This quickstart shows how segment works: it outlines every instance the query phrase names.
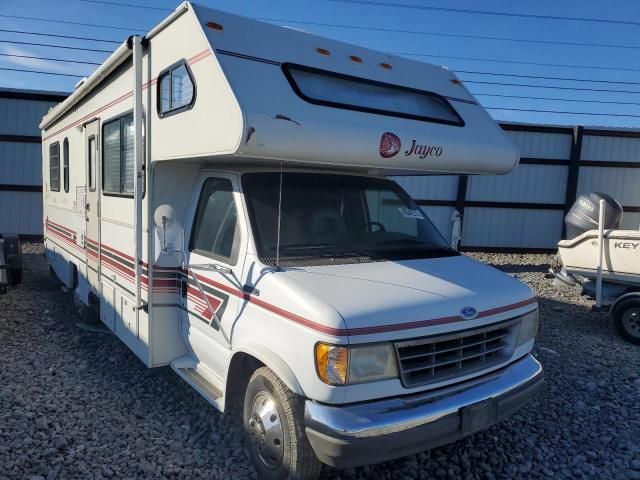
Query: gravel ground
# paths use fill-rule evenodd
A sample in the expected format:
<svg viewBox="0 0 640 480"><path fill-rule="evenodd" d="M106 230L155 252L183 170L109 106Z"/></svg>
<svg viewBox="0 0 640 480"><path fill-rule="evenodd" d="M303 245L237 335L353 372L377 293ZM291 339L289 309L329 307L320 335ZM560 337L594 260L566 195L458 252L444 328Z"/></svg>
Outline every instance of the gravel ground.
<svg viewBox="0 0 640 480"><path fill-rule="evenodd" d="M66 292L49 277L39 244L26 245L25 282L0 299L0 479L203 478L255 478L245 456L237 423L218 413L168 369L147 369L112 335L82 330L75 325L79 320L70 292ZM640 478L640 349L621 340L606 315L590 313L590 303L580 297L578 289L557 290L543 277L550 258L545 255L500 255L476 254L476 258L516 275L533 287L540 298L541 325L535 354L545 368L546 383L543 394L512 418L488 430L448 446L374 466L345 470L325 469L323 477L348 479L479 478Z"/></svg>

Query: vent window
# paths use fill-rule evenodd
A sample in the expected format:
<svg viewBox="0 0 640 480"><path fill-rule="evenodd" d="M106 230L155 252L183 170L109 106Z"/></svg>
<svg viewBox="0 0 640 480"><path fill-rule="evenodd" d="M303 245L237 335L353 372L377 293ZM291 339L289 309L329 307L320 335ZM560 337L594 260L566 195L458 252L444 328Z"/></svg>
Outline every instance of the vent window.
<svg viewBox="0 0 640 480"><path fill-rule="evenodd" d="M185 61L183 61L169 68L159 75L158 80L158 97L157 101L158 109L158 114L163 117L175 114L190 109L193 105L195 101L195 85L190 71Z"/></svg>

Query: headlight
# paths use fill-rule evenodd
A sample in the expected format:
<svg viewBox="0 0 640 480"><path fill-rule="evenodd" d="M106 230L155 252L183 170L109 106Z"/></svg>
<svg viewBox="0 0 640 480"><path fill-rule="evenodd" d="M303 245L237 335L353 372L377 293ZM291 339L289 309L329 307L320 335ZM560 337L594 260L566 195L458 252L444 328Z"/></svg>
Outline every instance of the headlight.
<svg viewBox="0 0 640 480"><path fill-rule="evenodd" d="M318 343L315 350L316 366L319 377L324 382L331 385L341 385L361 383L385 379L394 378L398 376L393 344L387 343L368 345L342 346L336 346L323 343Z"/></svg>
<svg viewBox="0 0 640 480"><path fill-rule="evenodd" d="M523 345L529 341L534 339L537 333L539 312L538 309L536 309L522 316L520 329L517 342L517 345Z"/></svg>

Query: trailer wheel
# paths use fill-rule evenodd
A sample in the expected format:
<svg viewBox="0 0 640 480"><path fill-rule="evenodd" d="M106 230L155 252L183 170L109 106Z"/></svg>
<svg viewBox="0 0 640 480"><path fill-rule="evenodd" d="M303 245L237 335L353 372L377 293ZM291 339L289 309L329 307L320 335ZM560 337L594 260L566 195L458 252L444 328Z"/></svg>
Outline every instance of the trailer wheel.
<svg viewBox="0 0 640 480"><path fill-rule="evenodd" d="M270 480L291 479L309 480L316 479L320 474L322 465L315 455L304 431L304 407L300 397L296 395L266 366L255 371L249 380L244 399L243 419L246 444L250 457L259 477Z"/></svg>
<svg viewBox="0 0 640 480"><path fill-rule="evenodd" d="M8 269L7 272L8 285L16 285L22 282L22 269L23 263L22 258L21 243L17 234L4 234L0 243L4 252L4 259Z"/></svg>
<svg viewBox="0 0 640 480"><path fill-rule="evenodd" d="M624 301L616 308L614 317L616 326L622 337L628 341L636 344L640 344L640 299L636 298L631 298Z"/></svg>

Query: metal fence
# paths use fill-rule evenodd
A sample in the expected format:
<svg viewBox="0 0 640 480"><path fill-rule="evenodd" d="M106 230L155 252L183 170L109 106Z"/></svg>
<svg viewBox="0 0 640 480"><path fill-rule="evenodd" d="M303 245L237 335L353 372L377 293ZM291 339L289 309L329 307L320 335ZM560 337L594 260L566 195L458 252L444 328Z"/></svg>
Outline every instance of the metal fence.
<svg viewBox="0 0 640 480"><path fill-rule="evenodd" d="M620 202L624 207L623 228L638 229L640 222L640 130L587 128L582 126L566 127L520 124L501 124L503 128L521 151L520 165L505 176L469 176L397 177L397 181L415 198L442 232L448 237L451 227L450 219L454 209L462 213L462 248L468 250L552 250L564 234L564 216L580 193L595 191L607 193Z"/></svg>
<svg viewBox="0 0 640 480"><path fill-rule="evenodd" d="M416 199L445 236L450 234L452 213L457 209L462 215L462 249L513 250L553 249L563 234L564 216L579 193L591 191L600 191L610 194L624 206L623 228L638 229L640 221L640 130L550 126L523 124L501 124L503 128L519 148L521 156L520 165L505 176L438 176L396 177L397 181ZM41 157L39 121L49 108L64 99L64 94L16 90L0 90L0 232L13 232L30 235L42 235Z"/></svg>
<svg viewBox="0 0 640 480"><path fill-rule="evenodd" d="M20 90L0 89L0 233L16 233L29 236L42 236L42 173L41 138L39 123L44 114L53 106L65 98L65 94Z"/></svg>

